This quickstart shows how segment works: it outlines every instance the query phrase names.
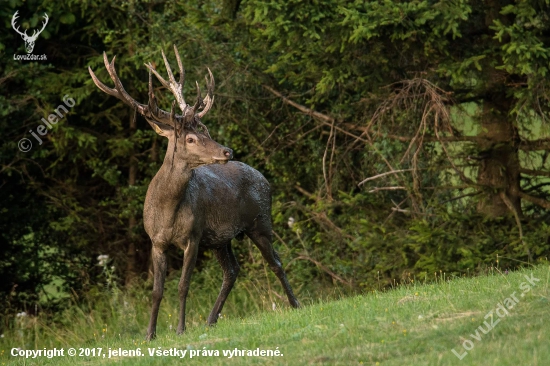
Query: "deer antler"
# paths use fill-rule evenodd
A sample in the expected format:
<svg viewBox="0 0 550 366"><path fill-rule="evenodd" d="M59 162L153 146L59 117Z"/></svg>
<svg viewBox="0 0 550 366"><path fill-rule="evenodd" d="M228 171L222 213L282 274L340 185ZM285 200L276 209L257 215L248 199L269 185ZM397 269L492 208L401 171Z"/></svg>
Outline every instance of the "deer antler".
<svg viewBox="0 0 550 366"><path fill-rule="evenodd" d="M176 82L170 66L166 57L163 51L161 49L161 53L167 70L169 81L167 81L159 74L151 63L145 64L145 65L157 78L167 89L171 91L175 98L184 116L185 116L186 112L187 105L184 99L183 94L183 90L184 78L185 72L175 44L174 49L180 71L180 82Z"/></svg>
<svg viewBox="0 0 550 366"><path fill-rule="evenodd" d="M104 92L119 99L136 110L147 119L156 121L156 122L175 127L175 126L170 117L170 113L159 108L156 102L156 99L153 93L153 89L151 73L149 73L149 100L147 105L139 103L130 96L125 90L116 72L115 65L116 55L109 64L109 61L105 52L103 53L105 66L109 74L115 85L115 88L108 87L99 80L90 67L88 68L91 76L96 86Z"/></svg>
<svg viewBox="0 0 550 366"><path fill-rule="evenodd" d="M198 117L201 118L210 110L214 102L214 89L215 83L213 75L210 69L208 68L207 68L209 73L210 79L210 83L208 80L205 75L205 79L207 86L207 95L205 99L204 98L204 103L205 105L202 111L198 113Z"/></svg>
<svg viewBox="0 0 550 366"><path fill-rule="evenodd" d="M166 81L155 69L151 63L145 65L157 78L163 85L173 93L184 116L188 116L189 119L194 118L195 115L201 118L207 113L212 106L214 101L214 97L213 93L215 84L213 75L209 68L208 69L210 81L205 77L207 88L207 96L203 101L198 83L196 83L197 91L197 99L195 105L189 110L193 113L187 113L189 106L185 101L182 93L185 77L185 73L177 47L174 44L174 50L180 72L180 82L176 82L170 66L164 53L161 49L161 51L168 75L169 81ZM202 106L203 108L202 112L197 113Z"/></svg>
<svg viewBox="0 0 550 366"><path fill-rule="evenodd" d="M145 65L149 70L149 100L147 105L139 103L130 96L125 90L116 72L115 65L116 55L110 63L105 52L104 59L105 66L109 74L115 85L115 88L111 88L102 83L96 76L90 67L88 69L93 80L97 87L104 92L121 100L126 104L135 109L148 120L154 120L155 122L175 127L179 126L183 123L189 124L192 128L198 125L203 128L208 136L208 129L199 121L212 106L214 98L213 94L214 86L214 78L209 68L210 82L207 80L208 95L203 101L200 94L200 88L197 82L197 101L192 108L185 101L183 95L183 87L185 80L185 71L179 54L176 46L174 44L174 49L180 73L179 83L176 81L171 68L163 51L161 51L168 75L168 81L163 78L156 70L152 63L146 63ZM157 104L153 91L152 78L152 74L173 94L179 107L182 112L182 115L175 114L173 104L170 112L160 109ZM202 106L203 110L199 113L196 113Z"/></svg>
<svg viewBox="0 0 550 366"><path fill-rule="evenodd" d="M16 21L19 16L18 15L18 11L16 11L12 18L12 19L11 23L14 30L19 34L26 40L30 40L35 41L38 36L45 28L48 22L49 18L47 14L45 12L44 15L45 20L43 23L42 29L40 31L34 30L32 36L28 36L26 32L28 31L23 32L19 31L19 26L16 26Z"/></svg>
<svg viewBox="0 0 550 366"><path fill-rule="evenodd" d="M16 27L16 21L19 16L18 15L18 11L16 11L12 18L11 24L13 29L24 38L28 38L28 36L26 33L27 29L23 34L20 30L19 32L19 26Z"/></svg>
<svg viewBox="0 0 550 366"><path fill-rule="evenodd" d="M42 29L39 31L34 30L33 34L30 38L34 40L38 37L38 36L45 28L48 23L49 18L47 14L45 12L44 15L45 21L43 23Z"/></svg>

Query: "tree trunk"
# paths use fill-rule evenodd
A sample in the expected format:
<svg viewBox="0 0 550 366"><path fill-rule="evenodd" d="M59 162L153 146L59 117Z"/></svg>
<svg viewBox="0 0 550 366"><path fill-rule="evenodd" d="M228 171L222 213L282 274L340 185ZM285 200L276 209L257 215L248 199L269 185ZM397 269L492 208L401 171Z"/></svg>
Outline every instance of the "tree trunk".
<svg viewBox="0 0 550 366"><path fill-rule="evenodd" d="M484 101L481 123L482 131L480 135L491 140L480 144L480 163L477 180L485 192L478 204L478 211L490 217L498 217L516 213L521 218L521 201L519 196L520 188L520 168L517 144L517 131L508 114L512 103L508 98L503 96Z"/></svg>
<svg viewBox="0 0 550 366"><path fill-rule="evenodd" d="M223 1L222 10L222 14L227 18L231 19L235 19L240 6L242 0L225 0Z"/></svg>
<svg viewBox="0 0 550 366"><path fill-rule="evenodd" d="M135 215L132 215L129 219L128 225L127 240L128 243L127 248L127 255L125 285L129 286L134 282L138 275L137 270L138 267L137 262L138 257L137 254L136 242L137 238L135 237L134 232L137 222ZM128 184L130 186L135 186L137 181L137 165L134 151L130 154ZM135 112L130 119L130 136L134 135L137 129Z"/></svg>
<svg viewBox="0 0 550 366"><path fill-rule="evenodd" d="M478 211L490 217L499 217L507 215L514 215L518 218L522 217L520 195L520 167L518 151L518 132L509 114L513 105L513 100L507 96L506 74L502 71L495 69L493 64L487 64L486 69L486 88L481 119L482 130L480 136L487 137L489 141L479 143L479 148L481 160L478 173L478 183L483 186L484 193L477 206ZM501 14L500 10L504 6L500 0L489 0L485 3L486 9L485 24L488 35L496 20L508 25L511 21L508 15ZM495 47L499 46L498 42L494 39Z"/></svg>

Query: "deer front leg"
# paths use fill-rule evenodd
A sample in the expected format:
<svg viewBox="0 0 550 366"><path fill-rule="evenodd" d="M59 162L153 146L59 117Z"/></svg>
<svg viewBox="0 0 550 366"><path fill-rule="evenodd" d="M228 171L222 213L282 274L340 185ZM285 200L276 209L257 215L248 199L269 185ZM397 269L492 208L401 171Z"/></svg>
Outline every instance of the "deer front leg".
<svg viewBox="0 0 550 366"><path fill-rule="evenodd" d="M194 268L196 262L198 250L198 240L193 239L189 239L184 254L182 273L179 283L178 289L179 291L180 308L179 311L179 320L177 328L177 333L178 335L183 333L185 329L185 318L186 300L189 289L192 272Z"/></svg>
<svg viewBox="0 0 550 366"><path fill-rule="evenodd" d="M152 297L153 301L150 320L147 331L146 340L150 341L156 337L156 327L158 314L160 305L163 295L164 285L166 274L166 269L167 263L164 248L153 245L152 252L152 257L154 272L154 281Z"/></svg>

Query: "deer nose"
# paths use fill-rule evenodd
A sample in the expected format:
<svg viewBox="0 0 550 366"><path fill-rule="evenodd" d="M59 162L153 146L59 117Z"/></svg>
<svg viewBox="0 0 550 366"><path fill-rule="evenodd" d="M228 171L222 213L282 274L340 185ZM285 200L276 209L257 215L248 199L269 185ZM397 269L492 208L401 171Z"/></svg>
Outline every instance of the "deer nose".
<svg viewBox="0 0 550 366"><path fill-rule="evenodd" d="M225 155L228 159L232 159L233 157L233 153L232 149L228 148L225 148L223 151L224 157Z"/></svg>

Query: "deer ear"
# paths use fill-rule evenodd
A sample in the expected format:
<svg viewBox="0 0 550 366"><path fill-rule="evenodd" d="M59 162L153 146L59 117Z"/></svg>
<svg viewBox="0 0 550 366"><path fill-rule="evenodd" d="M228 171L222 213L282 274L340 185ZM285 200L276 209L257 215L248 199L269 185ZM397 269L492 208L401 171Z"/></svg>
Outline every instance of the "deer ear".
<svg viewBox="0 0 550 366"><path fill-rule="evenodd" d="M158 134L162 136L168 137L173 131L174 130L171 126L159 123L158 122L147 119L148 122L155 131Z"/></svg>

